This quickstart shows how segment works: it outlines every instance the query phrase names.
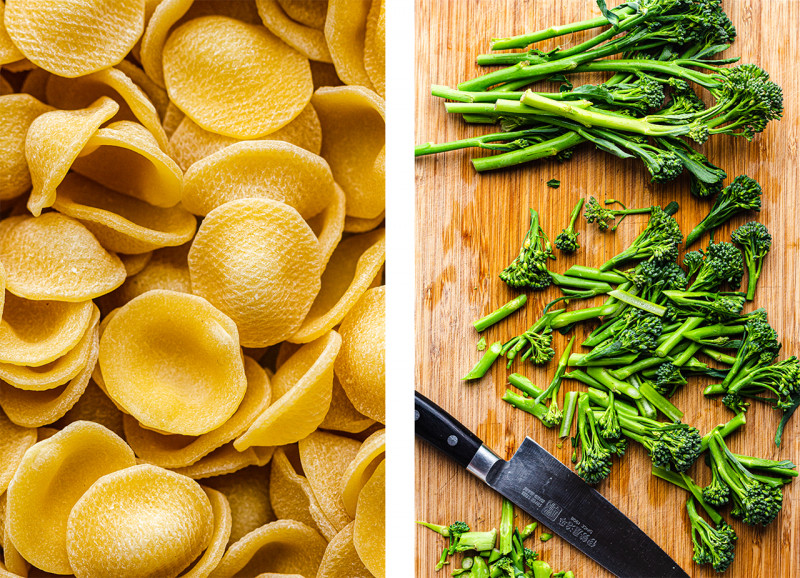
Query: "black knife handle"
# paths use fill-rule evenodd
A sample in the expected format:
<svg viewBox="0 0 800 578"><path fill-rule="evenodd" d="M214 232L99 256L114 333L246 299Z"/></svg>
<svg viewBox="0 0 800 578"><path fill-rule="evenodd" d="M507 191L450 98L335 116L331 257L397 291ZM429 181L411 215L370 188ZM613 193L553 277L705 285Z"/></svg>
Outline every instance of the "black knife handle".
<svg viewBox="0 0 800 578"><path fill-rule="evenodd" d="M419 392L415 392L415 434L453 459L460 465L465 468L469 465L483 443L478 437L452 416Z"/></svg>

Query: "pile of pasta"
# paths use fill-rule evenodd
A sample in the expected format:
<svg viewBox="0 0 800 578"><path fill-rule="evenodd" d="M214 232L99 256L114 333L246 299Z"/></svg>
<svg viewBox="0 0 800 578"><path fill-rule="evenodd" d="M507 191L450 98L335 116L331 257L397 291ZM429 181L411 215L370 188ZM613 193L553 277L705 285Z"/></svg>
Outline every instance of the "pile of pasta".
<svg viewBox="0 0 800 578"><path fill-rule="evenodd" d="M0 6L0 356L0 577L76 576L83 578L257 577L354 578L384 577L385 445L384 0L6 0Z"/></svg>

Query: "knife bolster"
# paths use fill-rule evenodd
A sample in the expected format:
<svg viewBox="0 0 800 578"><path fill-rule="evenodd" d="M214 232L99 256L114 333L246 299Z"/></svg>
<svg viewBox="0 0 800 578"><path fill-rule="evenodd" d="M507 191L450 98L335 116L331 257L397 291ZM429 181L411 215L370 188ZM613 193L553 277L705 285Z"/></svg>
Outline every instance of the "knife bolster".
<svg viewBox="0 0 800 578"><path fill-rule="evenodd" d="M485 445L482 444L470 462L467 466L467 470L481 480L485 482L487 481L487 476L494 465L502 459Z"/></svg>

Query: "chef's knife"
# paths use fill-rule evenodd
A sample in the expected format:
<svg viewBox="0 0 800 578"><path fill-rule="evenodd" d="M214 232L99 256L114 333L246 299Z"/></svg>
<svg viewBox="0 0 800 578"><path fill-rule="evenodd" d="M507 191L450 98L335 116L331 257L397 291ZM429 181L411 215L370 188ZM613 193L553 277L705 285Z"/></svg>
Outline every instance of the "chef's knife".
<svg viewBox="0 0 800 578"><path fill-rule="evenodd" d="M626 578L688 578L687 574L649 537L599 493L533 440L527 436L510 461L504 461L495 454L470 430L418 391L415 400L415 431L417 435L443 452L495 490L614 574Z"/></svg>

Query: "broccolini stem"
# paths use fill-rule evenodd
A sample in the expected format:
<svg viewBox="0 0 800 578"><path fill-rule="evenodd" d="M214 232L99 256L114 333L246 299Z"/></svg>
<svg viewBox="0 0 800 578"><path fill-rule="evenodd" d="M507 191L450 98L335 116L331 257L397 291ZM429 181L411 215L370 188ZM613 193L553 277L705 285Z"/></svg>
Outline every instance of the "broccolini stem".
<svg viewBox="0 0 800 578"><path fill-rule="evenodd" d="M499 527L499 539L498 548L503 555L508 555L512 549L512 539L514 528L513 522L514 516L514 504L505 498L503 498L502 504L501 519Z"/></svg>
<svg viewBox="0 0 800 578"><path fill-rule="evenodd" d="M608 25L608 20L603 16L562 25L554 26L532 33L505 38L492 39L491 50L501 50L523 48L535 43L552 38ZM618 18L623 19L633 14L633 9L627 6L610 10L616 14Z"/></svg>
<svg viewBox="0 0 800 578"><path fill-rule="evenodd" d="M629 280L622 275L613 271L602 272L595 268L579 265L572 265L564 274L570 277L574 277L612 284L619 285L625 283Z"/></svg>
<svg viewBox="0 0 800 578"><path fill-rule="evenodd" d="M480 136L438 144L428 143L415 146L415 156L421 156L457 150L474 147L479 148L492 148L487 143L515 141L519 139L523 139L540 136L543 134L555 134L556 131L550 130L545 131L537 128L517 131L493 133Z"/></svg>
<svg viewBox="0 0 800 578"><path fill-rule="evenodd" d="M470 574L471 578L490 578L490 571L487 562L480 556L475 556L472 568L471 567Z"/></svg>
<svg viewBox="0 0 800 578"><path fill-rule="evenodd" d="M587 394L590 402L595 405L606 409L611 401L611 395L602 390L592 387L588 387ZM625 402L618 399L614 399L614 405L617 411L633 416L638 416L639 414L638 410L633 406Z"/></svg>
<svg viewBox="0 0 800 578"><path fill-rule="evenodd" d="M542 533L540 536L540 541L545 542L546 542L552 538L553 537L552 534L548 533Z"/></svg>
<svg viewBox="0 0 800 578"><path fill-rule="evenodd" d="M476 171L481 172L505 168L530 161L554 156L585 141L577 132L569 131L562 135L521 149L495 155L473 159L472 163Z"/></svg>
<svg viewBox="0 0 800 578"><path fill-rule="evenodd" d="M720 514L702 498L702 490L686 473L679 473L656 466L653 466L651 470L652 474L681 488L689 492L694 496L717 525L722 519Z"/></svg>
<svg viewBox="0 0 800 578"><path fill-rule="evenodd" d="M688 317L683 323L680 328L669 335L657 348L654 353L656 357L666 357L680 342L684 338L684 334L698 327L703 321L703 317Z"/></svg>
<svg viewBox="0 0 800 578"><path fill-rule="evenodd" d="M586 371L589 376L595 379L609 390L617 394L625 395L634 400L640 399L642 395L636 387L627 382L616 379L612 376L606 368L600 367L589 367Z"/></svg>
<svg viewBox="0 0 800 578"><path fill-rule="evenodd" d="M520 536L521 540L525 540L532 535L538 525L538 522L532 522L523 528L520 532Z"/></svg>
<svg viewBox="0 0 800 578"><path fill-rule="evenodd" d="M648 357L628 365L614 370L610 370L610 374L617 379L624 380L637 373L646 369L663 364L665 360L661 358L653 357Z"/></svg>
<svg viewBox="0 0 800 578"><path fill-rule="evenodd" d="M643 398L647 399L651 404L673 422L680 421L685 414L675 406L666 398L662 395L647 381L642 381L639 387L639 391Z"/></svg>
<svg viewBox="0 0 800 578"><path fill-rule="evenodd" d="M576 337L573 335L567 345L559 360L553 379L547 389L535 397L535 403L539 403L545 399L552 397L552 399L556 397L560 388L562 379L567 367L568 361L572 351L573 345Z"/></svg>
<svg viewBox="0 0 800 578"><path fill-rule="evenodd" d="M548 408L542 404L533 404L534 400L529 397L525 397L507 389L501 400L505 401L516 408L531 414L541 420L545 417L548 412Z"/></svg>
<svg viewBox="0 0 800 578"><path fill-rule="evenodd" d="M500 356L502 348L502 343L498 341L492 344L486 351L482 357L478 362L461 380L472 380L482 378L488 371L497 358Z"/></svg>
<svg viewBox="0 0 800 578"><path fill-rule="evenodd" d="M564 411L559 433L559 438L565 438L570 436L579 394L577 391L569 391L565 393Z"/></svg>
<svg viewBox="0 0 800 578"><path fill-rule="evenodd" d="M643 396L634 400L634 402L638 411L642 416L655 420L657 416L657 411L654 405ZM638 391L641 385L641 382L636 375L632 375L628 381Z"/></svg>
<svg viewBox="0 0 800 578"><path fill-rule="evenodd" d="M732 366L735 362L735 357L724 353L709 347L702 347L701 352L713 359L721 363L727 364Z"/></svg>
<svg viewBox="0 0 800 578"><path fill-rule="evenodd" d="M554 284L560 287L566 287L574 289L578 289L588 291L593 291L597 295L605 294L611 292L613 287L607 283L598 281L562 275L553 272L549 272Z"/></svg>
<svg viewBox="0 0 800 578"><path fill-rule="evenodd" d="M555 317L550 324L551 328L556 329L570 325L574 323L612 314L617 308L616 303L607 303L600 306L575 310L562 313Z"/></svg>
<svg viewBox="0 0 800 578"><path fill-rule="evenodd" d="M737 414L727 422L713 429L703 436L701 440L701 451L707 450L714 431L718 431L723 438L728 436L739 428L746 424L746 416L744 412L741 412Z"/></svg>
<svg viewBox="0 0 800 578"><path fill-rule="evenodd" d="M476 331L480 332L507 317L525 305L527 301L527 295L522 294L508 302L486 316L473 322L473 325Z"/></svg>
<svg viewBox="0 0 800 578"><path fill-rule="evenodd" d="M702 347L702 345L697 343L693 342L682 352L678 355L675 358L672 362L676 367L681 367L687 364L693 357Z"/></svg>
<svg viewBox="0 0 800 578"><path fill-rule="evenodd" d="M626 291L620 289L616 289L608 292L610 296L614 297L627 304L662 318L667 310L665 307L644 299L638 297Z"/></svg>
<svg viewBox="0 0 800 578"><path fill-rule="evenodd" d="M603 385L580 369L576 369L569 372L565 373L564 377L567 379L573 379L591 387L599 388L604 389Z"/></svg>
<svg viewBox="0 0 800 578"><path fill-rule="evenodd" d="M687 331L684 335L685 338L696 342L701 342L706 339L734 335L741 335L744 331L744 325L740 324L733 325L715 324Z"/></svg>
<svg viewBox="0 0 800 578"><path fill-rule="evenodd" d="M597 328L602 329L589 335L585 341L581 345L585 347L594 347L604 342L608 339L612 337L624 326L625 322L623 318L615 317Z"/></svg>
<svg viewBox="0 0 800 578"><path fill-rule="evenodd" d="M587 361L586 363L585 358L588 354L578 353L573 353L568 360L568 367L591 367L595 368L599 367L622 366L627 365L634 362L638 354L634 353L612 358L604 358Z"/></svg>
<svg viewBox="0 0 800 578"><path fill-rule="evenodd" d="M538 397L543 391L537 387L526 377L518 373L514 373L508 376L508 380L510 384L524 392L527 396L534 398Z"/></svg>

